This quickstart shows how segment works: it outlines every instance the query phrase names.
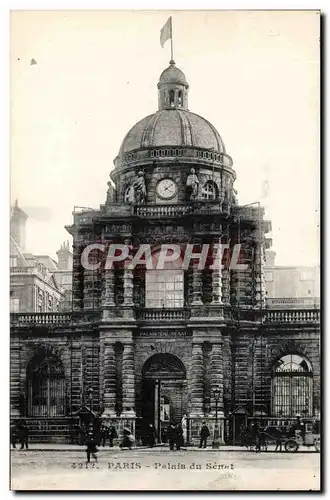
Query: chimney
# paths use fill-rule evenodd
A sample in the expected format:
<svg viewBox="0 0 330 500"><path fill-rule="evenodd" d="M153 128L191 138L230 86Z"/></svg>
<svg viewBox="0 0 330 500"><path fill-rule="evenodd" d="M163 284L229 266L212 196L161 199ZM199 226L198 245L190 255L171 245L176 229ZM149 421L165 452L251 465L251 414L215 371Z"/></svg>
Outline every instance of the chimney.
<svg viewBox="0 0 330 500"><path fill-rule="evenodd" d="M58 259L58 266L60 270L70 270L72 269L73 259L73 255L70 249L69 241L67 241L62 244L60 249L56 252Z"/></svg>
<svg viewBox="0 0 330 500"><path fill-rule="evenodd" d="M10 232L22 251L24 252L25 248L26 238L26 221L28 217L24 211L18 207L18 201L16 198L15 204L11 211Z"/></svg>

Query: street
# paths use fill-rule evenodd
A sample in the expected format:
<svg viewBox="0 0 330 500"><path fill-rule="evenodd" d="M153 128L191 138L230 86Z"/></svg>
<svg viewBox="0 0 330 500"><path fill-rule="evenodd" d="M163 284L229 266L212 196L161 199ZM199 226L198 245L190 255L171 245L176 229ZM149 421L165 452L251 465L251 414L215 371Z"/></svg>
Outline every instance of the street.
<svg viewBox="0 0 330 500"><path fill-rule="evenodd" d="M100 449L97 464L93 463L93 458L87 469L86 462L86 455L82 446L81 453L77 450L55 451L28 451L14 450L11 455L11 489L16 490L180 490L320 490L320 454L311 452L295 453L256 452L217 450L190 450L170 451L166 448L122 450L118 449Z"/></svg>

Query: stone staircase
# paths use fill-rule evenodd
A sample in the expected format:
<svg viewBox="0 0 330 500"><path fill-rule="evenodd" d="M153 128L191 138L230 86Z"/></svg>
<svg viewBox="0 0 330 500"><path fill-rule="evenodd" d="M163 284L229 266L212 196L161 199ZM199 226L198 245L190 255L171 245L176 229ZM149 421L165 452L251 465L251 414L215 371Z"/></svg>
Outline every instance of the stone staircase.
<svg viewBox="0 0 330 500"><path fill-rule="evenodd" d="M25 417L26 423L29 429L29 441L37 443L61 443L65 444L72 443L72 424L69 418L64 417L60 418L41 418Z"/></svg>

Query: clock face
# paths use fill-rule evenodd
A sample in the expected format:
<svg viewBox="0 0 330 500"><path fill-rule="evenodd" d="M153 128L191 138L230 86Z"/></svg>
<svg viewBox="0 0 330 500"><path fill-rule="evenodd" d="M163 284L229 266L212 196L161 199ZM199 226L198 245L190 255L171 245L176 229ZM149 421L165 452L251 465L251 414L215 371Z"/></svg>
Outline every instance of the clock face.
<svg viewBox="0 0 330 500"><path fill-rule="evenodd" d="M177 189L175 182L168 178L167 179L163 179L158 183L157 188L157 194L160 198L165 199L170 199L172 198L176 195Z"/></svg>

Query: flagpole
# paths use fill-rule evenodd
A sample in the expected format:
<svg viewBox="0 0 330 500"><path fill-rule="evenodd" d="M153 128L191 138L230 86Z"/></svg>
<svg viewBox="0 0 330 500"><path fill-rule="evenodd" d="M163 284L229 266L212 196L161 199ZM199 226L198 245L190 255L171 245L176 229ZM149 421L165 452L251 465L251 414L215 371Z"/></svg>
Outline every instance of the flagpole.
<svg viewBox="0 0 330 500"><path fill-rule="evenodd" d="M173 31L172 20L172 16L171 18L171 62L173 61L174 63L173 54Z"/></svg>

